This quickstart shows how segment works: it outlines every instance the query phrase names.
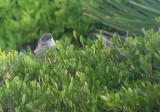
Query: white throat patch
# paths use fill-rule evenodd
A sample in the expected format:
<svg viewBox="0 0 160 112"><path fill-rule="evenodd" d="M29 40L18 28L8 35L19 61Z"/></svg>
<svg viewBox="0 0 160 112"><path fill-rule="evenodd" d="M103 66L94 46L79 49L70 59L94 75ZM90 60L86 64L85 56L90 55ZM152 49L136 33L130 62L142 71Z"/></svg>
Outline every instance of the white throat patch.
<svg viewBox="0 0 160 112"><path fill-rule="evenodd" d="M55 43L52 37L51 39L50 39L45 43L49 46L47 47L51 47L55 45Z"/></svg>

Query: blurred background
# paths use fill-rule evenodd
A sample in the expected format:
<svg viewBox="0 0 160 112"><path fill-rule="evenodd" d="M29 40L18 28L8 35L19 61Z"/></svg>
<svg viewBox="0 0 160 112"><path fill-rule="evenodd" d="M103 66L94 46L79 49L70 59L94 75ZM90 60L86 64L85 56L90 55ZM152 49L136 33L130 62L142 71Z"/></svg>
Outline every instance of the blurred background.
<svg viewBox="0 0 160 112"><path fill-rule="evenodd" d="M81 37L87 42L86 40L95 40L98 33L99 35L100 29L103 33L104 37L109 40L115 32L119 34L122 39L129 36L140 36L144 34L143 28L147 30L151 28L156 29L154 30L159 30L160 26L159 24L160 22L159 16L160 16L160 0L99 0L0 0L0 46L2 50L8 49L8 48L20 51L24 49L30 52L32 52L35 48L40 37L45 33L51 33L54 37L55 40L66 41L66 39L69 39L69 42L76 45L77 44L74 39L73 35L73 31L76 30L77 37Z"/></svg>

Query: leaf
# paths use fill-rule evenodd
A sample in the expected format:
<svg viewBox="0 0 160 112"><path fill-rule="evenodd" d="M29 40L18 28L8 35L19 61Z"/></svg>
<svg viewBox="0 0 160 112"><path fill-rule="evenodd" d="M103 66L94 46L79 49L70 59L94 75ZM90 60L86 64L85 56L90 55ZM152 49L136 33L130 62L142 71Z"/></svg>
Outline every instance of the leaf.
<svg viewBox="0 0 160 112"><path fill-rule="evenodd" d="M77 103L78 100L78 96L76 92L74 94L74 98Z"/></svg>
<svg viewBox="0 0 160 112"><path fill-rule="evenodd" d="M72 79L70 80L72 80L69 85L68 92L70 92L73 86L73 76Z"/></svg>
<svg viewBox="0 0 160 112"><path fill-rule="evenodd" d="M85 81L86 80L85 73L82 73L77 71L76 73L76 77L77 75L79 77L81 81Z"/></svg>
<svg viewBox="0 0 160 112"><path fill-rule="evenodd" d="M25 103L26 99L26 95L24 94L23 93L22 100L22 105Z"/></svg>
<svg viewBox="0 0 160 112"><path fill-rule="evenodd" d="M132 70L135 70L135 68L132 64L131 66Z"/></svg>
<svg viewBox="0 0 160 112"><path fill-rule="evenodd" d="M59 49L60 43L57 39L56 42L56 48Z"/></svg>
<svg viewBox="0 0 160 112"><path fill-rule="evenodd" d="M20 81L18 82L17 83L17 89L19 90L20 89L22 85Z"/></svg>
<svg viewBox="0 0 160 112"><path fill-rule="evenodd" d="M77 39L76 35L76 31L74 29L73 33L73 37L74 35L75 39Z"/></svg>
<svg viewBox="0 0 160 112"><path fill-rule="evenodd" d="M133 95L133 92L131 88L128 88L128 93L129 91L130 95Z"/></svg>
<svg viewBox="0 0 160 112"><path fill-rule="evenodd" d="M74 47L75 46L71 45L69 47L69 52L72 53L74 49Z"/></svg>
<svg viewBox="0 0 160 112"><path fill-rule="evenodd" d="M141 55L140 54L139 50L136 50L135 54L137 55Z"/></svg>
<svg viewBox="0 0 160 112"><path fill-rule="evenodd" d="M3 112L3 110L1 104L0 105L0 111Z"/></svg>
<svg viewBox="0 0 160 112"><path fill-rule="evenodd" d="M106 69L106 73L109 73L109 66L107 66Z"/></svg>
<svg viewBox="0 0 160 112"><path fill-rule="evenodd" d="M83 46L84 49L84 44L82 34L80 37L80 41Z"/></svg>
<svg viewBox="0 0 160 112"><path fill-rule="evenodd" d="M107 105L111 107L113 107L112 103L108 102L107 101Z"/></svg>
<svg viewBox="0 0 160 112"><path fill-rule="evenodd" d="M144 82L142 80L142 86L145 88L146 87Z"/></svg>
<svg viewBox="0 0 160 112"><path fill-rule="evenodd" d="M105 101L110 101L110 98L107 97L102 95L101 98Z"/></svg>
<svg viewBox="0 0 160 112"><path fill-rule="evenodd" d="M7 87L8 89L9 87L9 80L7 79L6 78L5 83Z"/></svg>
<svg viewBox="0 0 160 112"><path fill-rule="evenodd" d="M30 103L26 105L26 108L31 111L34 111L34 106L32 102L30 102Z"/></svg>

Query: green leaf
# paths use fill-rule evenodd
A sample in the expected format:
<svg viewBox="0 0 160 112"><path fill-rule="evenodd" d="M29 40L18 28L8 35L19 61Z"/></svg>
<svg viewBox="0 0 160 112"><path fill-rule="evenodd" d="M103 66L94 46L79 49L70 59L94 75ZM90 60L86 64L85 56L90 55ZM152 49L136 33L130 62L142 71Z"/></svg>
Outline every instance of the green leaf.
<svg viewBox="0 0 160 112"><path fill-rule="evenodd" d="M133 95L133 92L131 88L128 88L128 92L132 95Z"/></svg>
<svg viewBox="0 0 160 112"><path fill-rule="evenodd" d="M75 39L77 39L76 32L74 29L73 33L73 37L74 35Z"/></svg>
<svg viewBox="0 0 160 112"><path fill-rule="evenodd" d="M26 105L26 108L31 111L34 111L34 106L32 102L30 102L30 103Z"/></svg>
<svg viewBox="0 0 160 112"><path fill-rule="evenodd" d="M135 54L137 55L141 55L140 54L139 50L136 50Z"/></svg>
<svg viewBox="0 0 160 112"><path fill-rule="evenodd" d="M25 103L26 99L26 95L24 94L23 93L22 100L22 105Z"/></svg>
<svg viewBox="0 0 160 112"><path fill-rule="evenodd" d="M106 69L106 73L109 73L109 67L107 65Z"/></svg>
<svg viewBox="0 0 160 112"><path fill-rule="evenodd" d="M47 44L46 46L46 50L49 51L49 48Z"/></svg>
<svg viewBox="0 0 160 112"><path fill-rule="evenodd" d="M110 101L109 95L108 97L101 95L101 98L105 101Z"/></svg>
<svg viewBox="0 0 160 112"><path fill-rule="evenodd" d="M70 92L73 86L73 76L69 85L68 92Z"/></svg>
<svg viewBox="0 0 160 112"><path fill-rule="evenodd" d="M84 44L82 34L80 37L80 41L83 46L84 49Z"/></svg>
<svg viewBox="0 0 160 112"><path fill-rule="evenodd" d="M58 41L56 41L56 48L59 49L60 47L60 42Z"/></svg>
<svg viewBox="0 0 160 112"><path fill-rule="evenodd" d="M80 79L81 81L85 81L86 80L85 73L77 72L76 74Z"/></svg>
<svg viewBox="0 0 160 112"><path fill-rule="evenodd" d="M9 80L7 79L6 78L5 83L7 87L8 89L9 87Z"/></svg>
<svg viewBox="0 0 160 112"><path fill-rule="evenodd" d="M3 110L1 104L0 105L0 111L3 112Z"/></svg>

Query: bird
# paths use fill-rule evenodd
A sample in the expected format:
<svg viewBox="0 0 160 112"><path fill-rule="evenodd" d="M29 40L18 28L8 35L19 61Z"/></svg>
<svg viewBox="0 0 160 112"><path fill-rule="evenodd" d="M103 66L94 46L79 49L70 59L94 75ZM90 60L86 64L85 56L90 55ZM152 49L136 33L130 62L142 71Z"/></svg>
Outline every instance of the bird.
<svg viewBox="0 0 160 112"><path fill-rule="evenodd" d="M54 52L54 49L56 45L53 37L50 33L46 33L43 35L42 36L39 40L36 48L34 51L34 53L38 56L42 57L43 58L44 57L47 50L46 47L47 45L49 47L49 51L50 53Z"/></svg>

